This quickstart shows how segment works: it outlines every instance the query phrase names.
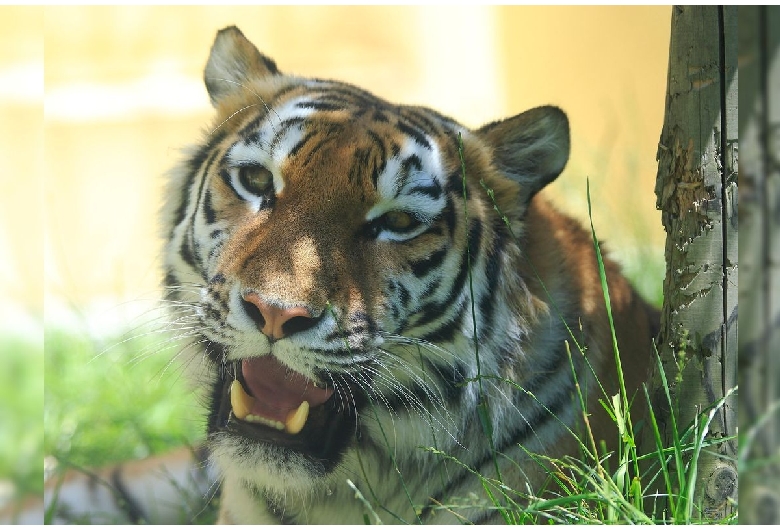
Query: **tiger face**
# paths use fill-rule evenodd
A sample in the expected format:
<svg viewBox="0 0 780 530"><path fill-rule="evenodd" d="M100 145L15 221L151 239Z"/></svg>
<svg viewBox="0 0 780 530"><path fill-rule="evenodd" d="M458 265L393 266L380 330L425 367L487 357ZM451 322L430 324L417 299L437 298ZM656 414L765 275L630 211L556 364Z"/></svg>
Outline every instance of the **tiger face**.
<svg viewBox="0 0 780 530"><path fill-rule="evenodd" d="M177 325L191 331L186 363L192 382L208 402L208 439L223 476L227 517L238 522L261 522L268 515L288 522L362 521L362 510L345 481L371 488L399 513L424 514L432 492L427 477L443 460L418 447L434 446L480 468L490 443L482 432L476 408L489 402L495 446L506 449L518 443L547 452L576 415L570 410L572 375L562 356L567 323L586 316L576 293L583 279L565 269L573 257L550 242L528 234L532 223L569 226L550 209L536 207L536 193L559 175L568 159L568 123L560 109L545 106L473 131L429 109L394 105L346 83L284 75L234 27L218 33L205 72L205 82L217 116L205 139L171 175L165 212L166 282ZM413 507L399 496L398 483L384 484L392 466L403 476ZM535 279L527 256L539 251L536 266L545 269ZM555 317L548 309L551 299L561 308ZM541 279L549 280L547 299L542 295ZM474 382L486 374L494 379L482 386ZM501 380L516 382L528 391L521 392ZM547 421L544 410L556 413L557 422ZM593 343L595 362L600 347Z"/></svg>

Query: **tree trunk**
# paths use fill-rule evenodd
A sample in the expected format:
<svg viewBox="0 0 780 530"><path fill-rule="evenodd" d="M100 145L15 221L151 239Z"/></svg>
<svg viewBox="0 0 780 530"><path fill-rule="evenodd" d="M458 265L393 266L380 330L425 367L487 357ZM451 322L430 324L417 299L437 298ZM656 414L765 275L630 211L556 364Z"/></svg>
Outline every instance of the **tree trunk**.
<svg viewBox="0 0 780 530"><path fill-rule="evenodd" d="M739 43L741 78L739 135L742 140L743 152L740 180L742 184L740 222L743 234L740 256L742 264L739 294L742 305L743 329L739 337L740 395L740 430L745 441L740 460L740 475L742 479L742 515L739 521L751 524L780 524L780 464L777 453L780 430L777 405L780 400L780 294L780 157L776 135L780 124L780 35L769 30L780 25L780 8L764 6L739 7Z"/></svg>
<svg viewBox="0 0 780 530"><path fill-rule="evenodd" d="M737 91L737 6L685 6L673 8L665 118L657 155L659 164L656 187L657 203L667 235L666 248L666 270L659 351L669 384L678 428L682 430L705 411L737 385L737 156L738 152ZM704 519L716 519L730 515L737 493L736 440L729 440L702 452L698 464L695 503ZM731 395L710 424L708 440L737 434L736 395ZM669 405L655 397L653 405L657 415L668 414ZM671 422L661 424L667 446L672 443ZM657 377L653 396L664 396Z"/></svg>

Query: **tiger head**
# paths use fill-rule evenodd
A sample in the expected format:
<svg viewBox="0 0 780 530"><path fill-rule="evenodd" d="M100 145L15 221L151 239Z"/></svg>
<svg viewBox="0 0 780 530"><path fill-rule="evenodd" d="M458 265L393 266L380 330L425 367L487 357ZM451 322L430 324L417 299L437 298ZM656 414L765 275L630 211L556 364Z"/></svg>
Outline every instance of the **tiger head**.
<svg viewBox="0 0 780 530"><path fill-rule="evenodd" d="M435 432L455 445L472 423L451 410L476 406L476 386L469 383L478 373L498 372L503 357L514 356L513 369L520 373L526 361L518 347L539 305L527 291L520 270L525 215L533 196L562 172L569 153L568 121L560 109L545 106L472 131L430 109L392 104L346 83L285 75L234 27L218 33L205 70L205 84L217 115L201 146L191 150L170 179L165 217L167 299L176 311L174 323L191 334L187 367L207 400L209 441L223 470L258 488L305 489L327 480L358 446L419 447ZM481 367L475 363L475 341L481 351Z"/></svg>

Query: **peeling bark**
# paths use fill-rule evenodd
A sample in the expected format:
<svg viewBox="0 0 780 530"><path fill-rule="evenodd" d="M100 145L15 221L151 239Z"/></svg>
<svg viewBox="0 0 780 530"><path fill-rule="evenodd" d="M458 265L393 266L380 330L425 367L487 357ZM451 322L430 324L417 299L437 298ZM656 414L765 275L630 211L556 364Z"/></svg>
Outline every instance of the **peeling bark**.
<svg viewBox="0 0 780 530"><path fill-rule="evenodd" d="M686 6L673 9L665 119L657 154L658 168L656 195L666 233L666 269L659 352L669 383L678 426L683 428L737 384L737 160L738 156L736 7ZM737 495L736 439L720 443L700 456L696 503L705 519L718 519L732 512ZM736 396L732 396L710 424L709 439L736 434ZM656 413L667 407L655 400ZM673 438L667 430L666 443Z"/></svg>

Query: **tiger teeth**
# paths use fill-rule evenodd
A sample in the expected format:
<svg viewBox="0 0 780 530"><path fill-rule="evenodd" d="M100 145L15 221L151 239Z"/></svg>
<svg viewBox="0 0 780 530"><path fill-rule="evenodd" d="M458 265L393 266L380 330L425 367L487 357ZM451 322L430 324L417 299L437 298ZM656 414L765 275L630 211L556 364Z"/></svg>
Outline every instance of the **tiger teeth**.
<svg viewBox="0 0 780 530"><path fill-rule="evenodd" d="M234 380L230 389L230 399L234 415L240 420L244 420L251 414L249 414L254 404L255 399L247 394L238 380Z"/></svg>
<svg viewBox="0 0 780 530"><path fill-rule="evenodd" d="M260 416L249 414L243 420L251 423L255 423L262 424L280 431L284 429L285 425L280 421L273 420Z"/></svg>
<svg viewBox="0 0 780 530"><path fill-rule="evenodd" d="M289 413L284 427L287 433L295 435L300 432L304 426L308 418L309 410L309 405L308 401L304 401L299 405L298 409Z"/></svg>
<svg viewBox="0 0 780 530"><path fill-rule="evenodd" d="M281 431L283 430L290 434L298 434L303 428L308 418L309 410L309 405L308 401L303 401L296 410L290 412L287 417L286 422L271 419L256 415L250 413L255 402L255 398L247 394L239 381L235 380L231 385L230 390L230 399L233 413L237 419L247 422L261 424L275 429Z"/></svg>

